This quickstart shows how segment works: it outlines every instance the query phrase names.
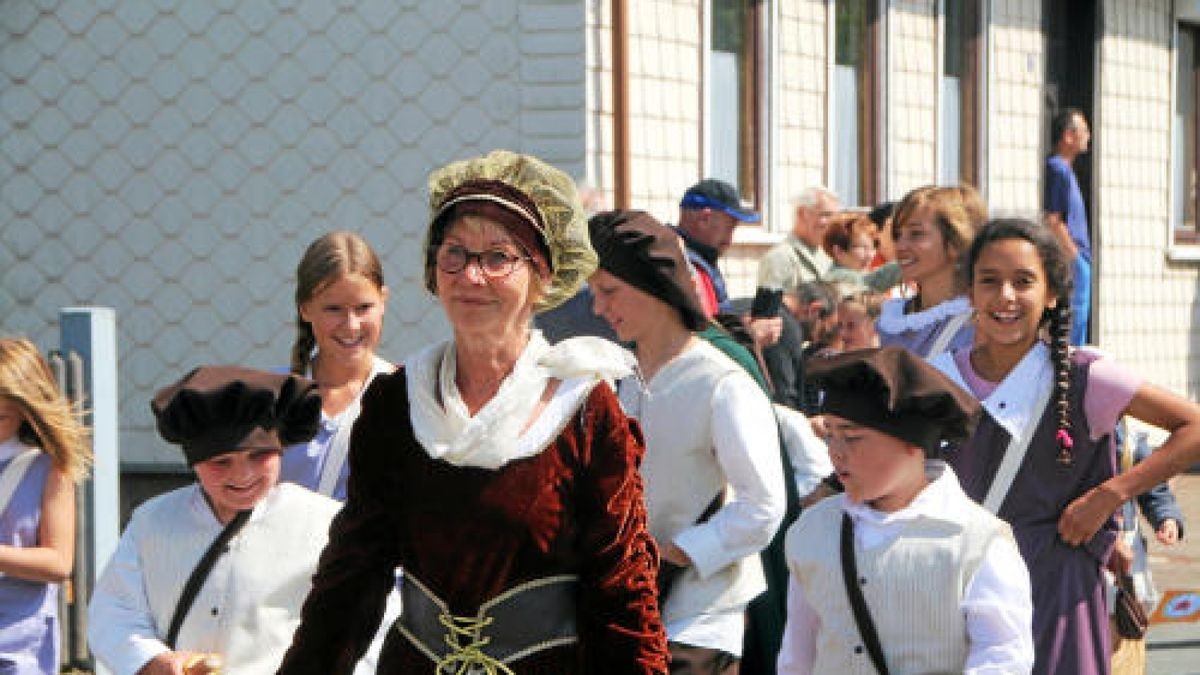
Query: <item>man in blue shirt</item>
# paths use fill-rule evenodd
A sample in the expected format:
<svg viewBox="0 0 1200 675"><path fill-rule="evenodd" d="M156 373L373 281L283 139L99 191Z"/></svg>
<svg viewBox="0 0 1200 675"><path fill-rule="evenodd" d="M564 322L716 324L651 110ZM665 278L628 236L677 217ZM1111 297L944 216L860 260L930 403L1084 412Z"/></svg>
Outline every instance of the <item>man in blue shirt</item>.
<svg viewBox="0 0 1200 675"><path fill-rule="evenodd" d="M1051 134L1054 144L1054 153L1047 159L1044 201L1045 223L1054 235L1068 258L1073 261L1074 290L1071 304L1073 318L1070 341L1073 345L1085 344L1089 338L1087 332L1091 301L1091 267L1092 257L1086 207L1072 165L1077 156L1087 151L1090 135L1087 122L1082 112L1075 108L1067 108L1056 115L1052 121Z"/></svg>

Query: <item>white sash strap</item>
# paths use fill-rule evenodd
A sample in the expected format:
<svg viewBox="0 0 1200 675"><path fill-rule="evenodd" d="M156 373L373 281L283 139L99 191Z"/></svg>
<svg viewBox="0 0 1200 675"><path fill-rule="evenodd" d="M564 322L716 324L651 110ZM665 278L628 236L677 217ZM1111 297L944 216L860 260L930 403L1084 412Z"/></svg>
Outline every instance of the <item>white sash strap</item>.
<svg viewBox="0 0 1200 675"><path fill-rule="evenodd" d="M969 310L961 314L955 316L946 323L938 334L930 350L925 356L926 360L931 359L946 351L953 339L959 331L971 318L973 312Z"/></svg>
<svg viewBox="0 0 1200 675"><path fill-rule="evenodd" d="M0 475L0 515L5 512L22 480L33 462L42 451L37 448L29 448L15 456Z"/></svg>
<svg viewBox="0 0 1200 675"><path fill-rule="evenodd" d="M1013 436L1005 451L1002 461L983 502L984 508L993 514L997 514L1009 492L1017 472L1023 463L1033 436L1039 426L1041 415L1036 415L1019 433ZM1050 378L1039 378L1037 396L1037 403L1033 410L1044 411L1049 402L1053 387Z"/></svg>
<svg viewBox="0 0 1200 675"><path fill-rule="evenodd" d="M322 468L317 491L321 494L332 498L343 468L347 462L351 430L361 411L361 400L364 392L376 376L381 373L391 372L394 368L393 364L376 357L374 360L372 372L350 405L341 413L338 427L334 434Z"/></svg>

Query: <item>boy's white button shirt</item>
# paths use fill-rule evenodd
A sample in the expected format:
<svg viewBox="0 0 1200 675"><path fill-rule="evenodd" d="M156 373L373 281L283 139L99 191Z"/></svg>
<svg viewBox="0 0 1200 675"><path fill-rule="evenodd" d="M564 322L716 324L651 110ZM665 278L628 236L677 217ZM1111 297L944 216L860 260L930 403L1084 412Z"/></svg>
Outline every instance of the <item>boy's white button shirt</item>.
<svg viewBox="0 0 1200 675"><path fill-rule="evenodd" d="M1034 660L1031 587L1027 568L1014 542L997 537L989 545L976 573L967 585L960 605L964 614L970 643L965 675L1006 675L1031 672ZM886 513L850 501L844 494L831 497L855 522L855 541L866 551L892 542L899 535L901 523L923 516L960 523L958 505L967 498L952 470L941 461L927 461L926 472L932 481L910 505L896 512ZM804 675L811 673L816 657L816 643L821 621L795 580L791 579L788 586L787 619L777 671L780 675Z"/></svg>
<svg viewBox="0 0 1200 675"><path fill-rule="evenodd" d="M177 642L180 650L217 653L224 657L227 671L241 675L267 675L276 669L299 621L300 606L309 590L328 527L341 504L294 484L277 484L256 508L245 528L229 542L229 551L218 559L185 619ZM89 608L89 644L100 660L117 675L133 675L157 655L170 649L162 642L183 586L199 558L224 527L214 516L197 483L153 498L137 509L99 580Z"/></svg>

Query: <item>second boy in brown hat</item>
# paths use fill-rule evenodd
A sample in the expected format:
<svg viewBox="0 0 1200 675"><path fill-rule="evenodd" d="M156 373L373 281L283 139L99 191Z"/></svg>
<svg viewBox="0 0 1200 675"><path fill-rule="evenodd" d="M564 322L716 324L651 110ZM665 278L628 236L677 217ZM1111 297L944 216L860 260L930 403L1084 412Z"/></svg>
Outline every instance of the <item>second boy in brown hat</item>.
<svg viewBox="0 0 1200 675"><path fill-rule="evenodd" d="M951 469L939 461L926 460L945 442L963 441L973 426L979 405L920 357L897 347L847 353L816 364L810 375L823 391L830 456L846 491L807 510L787 534L786 548L791 577L788 602L788 621L778 665L780 675L808 673L1030 673L1033 665L1032 612L1029 575L1007 525L966 497Z"/></svg>

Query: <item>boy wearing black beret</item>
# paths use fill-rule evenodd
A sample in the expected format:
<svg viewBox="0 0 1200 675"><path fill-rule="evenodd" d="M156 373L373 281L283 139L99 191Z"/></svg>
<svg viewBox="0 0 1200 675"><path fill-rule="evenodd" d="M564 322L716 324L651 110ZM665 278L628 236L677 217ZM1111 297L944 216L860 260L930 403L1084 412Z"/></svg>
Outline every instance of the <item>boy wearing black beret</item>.
<svg viewBox="0 0 1200 675"><path fill-rule="evenodd" d="M1032 612L1029 575L1007 525L965 496L949 466L926 457L935 456L943 444L966 440L980 411L975 400L910 351L893 347L852 352L814 363L810 376L822 391L831 460L846 492L825 500L805 512L787 534L786 551L790 573L787 626L778 665L780 675L811 673L1030 673L1033 665Z"/></svg>
<svg viewBox="0 0 1200 675"><path fill-rule="evenodd" d="M200 367L157 394L151 404L161 436L180 447L199 482L153 498L135 510L113 556L99 579L89 607L89 643L94 653L116 675L170 675L217 672L254 674L275 672L292 637L331 521L341 504L293 484L278 484L282 448L310 439L318 429L321 405L314 383L301 377L233 367Z"/></svg>

